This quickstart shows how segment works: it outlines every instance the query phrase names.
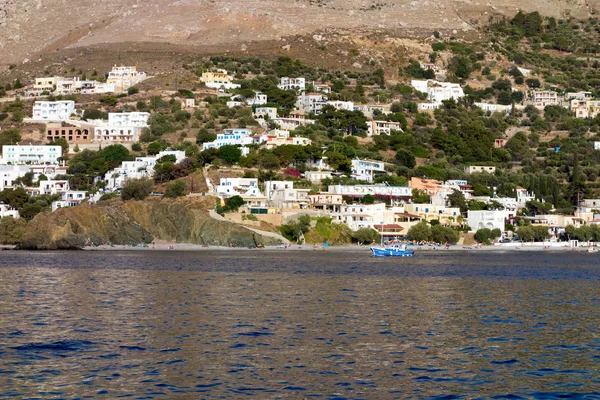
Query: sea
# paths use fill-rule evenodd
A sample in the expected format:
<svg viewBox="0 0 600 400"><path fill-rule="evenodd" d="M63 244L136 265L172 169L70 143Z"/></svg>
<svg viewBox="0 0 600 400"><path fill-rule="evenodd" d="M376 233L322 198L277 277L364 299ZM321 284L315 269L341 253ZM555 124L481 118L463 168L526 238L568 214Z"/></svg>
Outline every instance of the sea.
<svg viewBox="0 0 600 400"><path fill-rule="evenodd" d="M221 399L254 397L261 399L550 399L565 398L600 399L600 254L525 252L419 252L412 258L372 258L367 251L330 251L253 250L141 251L0 252L0 399L56 399Z"/></svg>

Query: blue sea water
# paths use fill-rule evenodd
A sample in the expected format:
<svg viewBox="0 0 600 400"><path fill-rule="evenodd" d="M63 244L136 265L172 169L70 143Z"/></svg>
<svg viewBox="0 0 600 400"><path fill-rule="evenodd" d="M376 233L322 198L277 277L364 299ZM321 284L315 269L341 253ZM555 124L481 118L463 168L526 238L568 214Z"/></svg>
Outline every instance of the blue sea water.
<svg viewBox="0 0 600 400"><path fill-rule="evenodd" d="M600 398L600 256L592 254L502 253L421 253L410 259L373 259L365 252L253 251L151 252L0 252L0 398L120 398L143 399L167 398L204 399L222 398L421 399L511 399Z"/></svg>

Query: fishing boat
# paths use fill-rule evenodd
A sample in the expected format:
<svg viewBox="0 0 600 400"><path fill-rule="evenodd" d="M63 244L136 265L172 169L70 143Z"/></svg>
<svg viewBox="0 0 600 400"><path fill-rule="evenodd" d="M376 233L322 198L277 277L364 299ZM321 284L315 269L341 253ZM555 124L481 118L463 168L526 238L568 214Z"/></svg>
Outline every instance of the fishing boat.
<svg viewBox="0 0 600 400"><path fill-rule="evenodd" d="M370 248L373 253L373 256L384 257L390 257L388 256L397 257L407 257L415 255L413 250L407 250L407 245L395 243L390 246L371 246Z"/></svg>
<svg viewBox="0 0 600 400"><path fill-rule="evenodd" d="M592 247L588 249L587 252L590 253L597 253L598 251L598 249L594 247Z"/></svg>

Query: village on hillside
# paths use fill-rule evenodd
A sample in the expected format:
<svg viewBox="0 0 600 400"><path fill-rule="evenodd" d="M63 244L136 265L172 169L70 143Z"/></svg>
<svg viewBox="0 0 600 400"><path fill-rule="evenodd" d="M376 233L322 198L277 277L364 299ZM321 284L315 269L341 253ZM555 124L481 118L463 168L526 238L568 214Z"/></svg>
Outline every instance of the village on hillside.
<svg viewBox="0 0 600 400"><path fill-rule="evenodd" d="M470 72L490 80L489 86L476 89L455 79L461 72L459 64L440 61L441 44L429 59L413 60L402 72L404 81L388 87L381 72L353 76L348 72L336 75L308 68L285 57L273 63L217 57L199 66L190 66L198 77L194 87L158 91L144 85L154 78L132 66L115 66L102 77L62 76L39 76L31 82L19 82L4 92L2 120L15 122L15 127L3 127L0 166L0 217L32 219L36 214L122 197L139 199L149 196L213 196L218 199L216 210L232 222L282 231L290 240L300 240L308 226L286 230L301 216L346 226L361 241L407 239L452 243L465 239L458 234L471 233L481 242L593 240L600 224L600 198L591 197L598 174L590 160L600 159L600 141L595 136L600 110L597 90L578 90L545 83L539 67L520 62L495 71L484 64L485 56L470 57ZM577 145L583 152L568 142L579 130L586 129ZM278 69L276 74L267 76L261 68Z"/></svg>

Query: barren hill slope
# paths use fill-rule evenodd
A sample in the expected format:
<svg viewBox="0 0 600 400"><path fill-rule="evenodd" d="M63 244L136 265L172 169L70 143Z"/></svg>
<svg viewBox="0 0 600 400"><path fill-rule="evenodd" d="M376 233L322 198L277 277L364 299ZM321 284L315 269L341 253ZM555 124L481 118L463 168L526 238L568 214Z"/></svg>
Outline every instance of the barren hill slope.
<svg viewBox="0 0 600 400"><path fill-rule="evenodd" d="M600 0L534 0L525 2L514 0L277 0L104 0L97 2L86 0L0 0L0 65L19 63L40 53L95 44L129 42L165 42L196 45L239 44L256 41L271 40L293 35L301 35L341 28L384 29L471 30L478 24L503 15L511 16L520 8L527 12L537 10L546 15L587 17L600 11Z"/></svg>

